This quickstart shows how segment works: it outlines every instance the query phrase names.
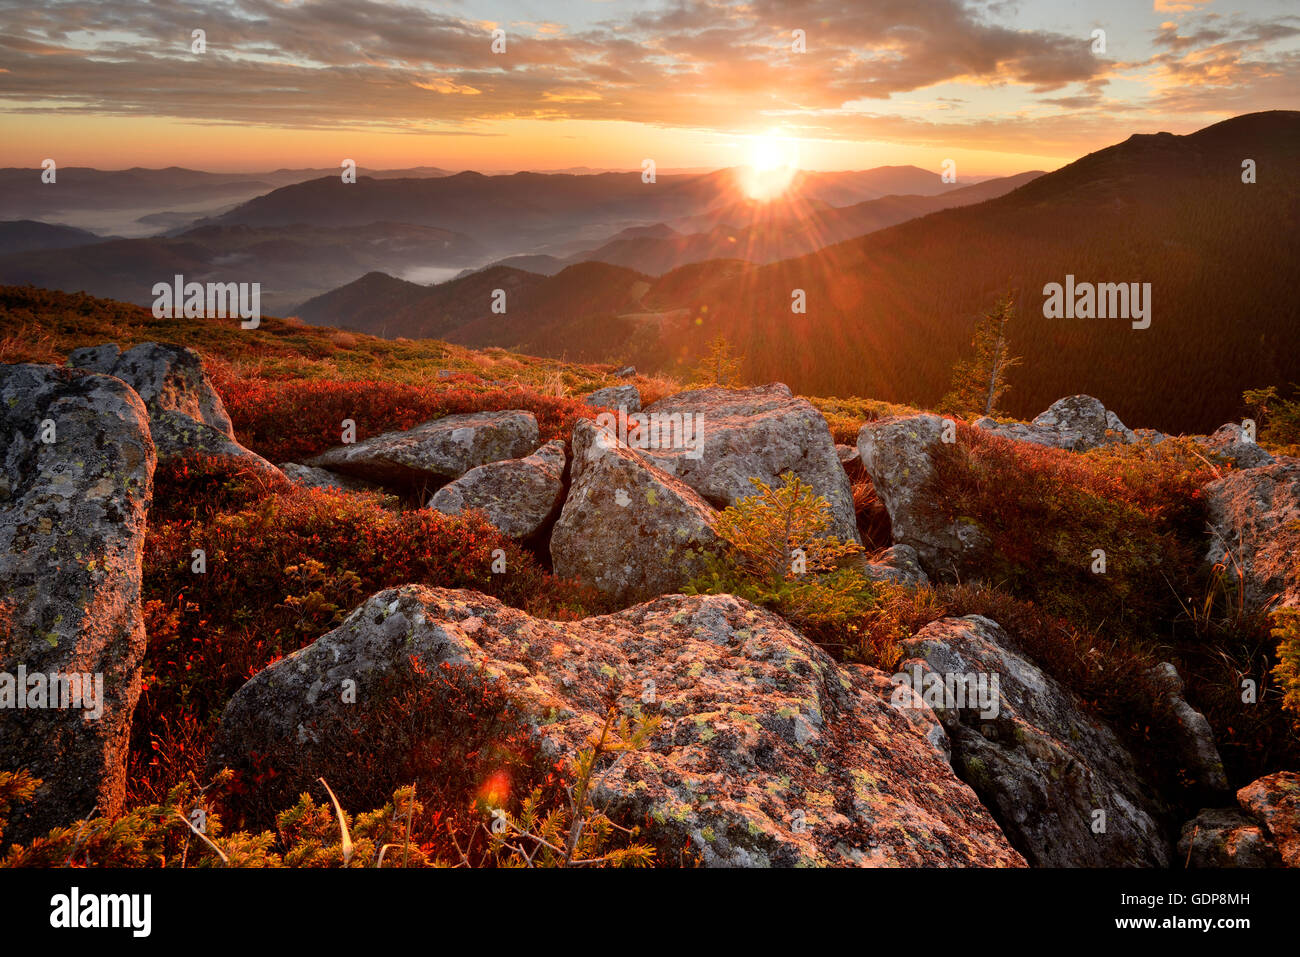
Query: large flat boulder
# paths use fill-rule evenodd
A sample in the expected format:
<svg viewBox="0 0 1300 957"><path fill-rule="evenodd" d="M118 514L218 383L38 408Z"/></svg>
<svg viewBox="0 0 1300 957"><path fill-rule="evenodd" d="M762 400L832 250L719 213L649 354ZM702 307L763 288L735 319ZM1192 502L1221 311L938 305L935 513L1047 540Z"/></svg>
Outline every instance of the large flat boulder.
<svg viewBox="0 0 1300 957"><path fill-rule="evenodd" d="M564 497L563 477L566 464L564 442L552 440L527 457L490 463L475 468L437 491L428 503L429 507L450 515L457 515L468 509L483 510L491 523L504 534L514 538L526 539L537 534L557 515Z"/></svg>
<svg viewBox="0 0 1300 957"><path fill-rule="evenodd" d="M574 622L539 620L476 592L408 586L380 592L352 613L338 628L254 676L228 703L212 748L213 764L245 769L256 753L260 769L275 768L307 786L340 743L319 733L340 709L342 681L353 680L359 700L412 655L433 676L442 664L463 665L481 681L498 682L550 754L569 759L600 729L610 699L618 713L632 717L659 715L663 723L648 742L596 776L595 805L643 825L645 838L674 852L687 844L710 866L1022 866L1022 862L970 789L956 777L924 730L889 703L887 680L863 666L844 669L778 617L734 596L669 596L611 615ZM448 735L464 736L477 718L454 708L446 715ZM383 749L385 736L379 727L352 740Z"/></svg>
<svg viewBox="0 0 1300 957"><path fill-rule="evenodd" d="M977 427L1010 439L1074 451L1084 451L1105 445L1138 442L1136 434L1125 426L1116 414L1110 411L1096 398L1085 395L1075 395L1058 400L1028 424L1016 422L1000 423L989 417L980 418L973 424Z"/></svg>
<svg viewBox="0 0 1300 957"><path fill-rule="evenodd" d="M638 601L678 590L705 570L708 556L722 546L715 532L716 512L708 502L680 480L655 466L649 459L619 442L614 434L583 418L576 422L572 440L571 486L551 536L550 550L556 575L590 584L624 602Z"/></svg>
<svg viewBox="0 0 1300 957"><path fill-rule="evenodd" d="M527 456L539 446L539 430L535 417L527 411L509 410L450 415L418 425L408 430L386 433L354 443L338 446L308 460L306 464L388 486L402 487L444 484L446 480L458 478L479 465Z"/></svg>
<svg viewBox="0 0 1300 957"><path fill-rule="evenodd" d="M1205 560L1211 566L1222 563L1230 580L1235 580L1239 568L1244 584L1246 607L1253 612L1272 603L1287 607L1300 605L1300 459L1285 458L1271 464L1235 472L1204 486L1210 544Z"/></svg>
<svg viewBox="0 0 1300 957"><path fill-rule="evenodd" d="M20 842L93 813L114 814L122 807L131 716L139 695L145 636L140 604L142 548L156 458L146 407L135 392L119 378L50 366L4 365L0 367L0 600L12 603L0 633L0 769L26 769L44 781L33 800L17 810L6 838Z"/></svg>
<svg viewBox="0 0 1300 957"><path fill-rule="evenodd" d="M860 543L851 488L825 417L804 398L795 398L783 383L745 389L707 388L678 393L651 404L642 413L649 417L644 427L651 435L649 444L628 440L658 467L680 479L716 507L724 508L756 493L750 479L755 477L770 485L779 485L782 473L793 472L828 502L832 518L830 532L841 539ZM664 447L663 437L688 415L694 416L693 445L676 442Z"/></svg>
<svg viewBox="0 0 1300 957"><path fill-rule="evenodd" d="M902 643L905 659L895 680L920 694L941 720L951 743L953 767L989 808L1012 844L1035 866L1152 867L1169 865L1169 852L1150 790L1138 774L1136 762L1112 731L1089 715L1076 695L1009 648L1007 636L996 623L979 615L938 620Z"/></svg>
<svg viewBox="0 0 1300 957"><path fill-rule="evenodd" d="M986 534L971 519L943 520L928 498L926 487L934 472L934 460L946 438L956 436L956 424L932 413L888 417L866 423L859 432L858 445L862 463L890 517L892 537L895 543L915 549L918 560L930 577L949 580L988 544Z"/></svg>

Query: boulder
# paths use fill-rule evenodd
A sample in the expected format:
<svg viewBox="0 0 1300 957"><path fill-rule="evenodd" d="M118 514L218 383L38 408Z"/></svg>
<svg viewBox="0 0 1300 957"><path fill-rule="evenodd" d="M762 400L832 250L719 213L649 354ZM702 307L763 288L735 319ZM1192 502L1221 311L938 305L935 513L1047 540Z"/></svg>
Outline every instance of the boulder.
<svg viewBox="0 0 1300 957"><path fill-rule="evenodd" d="M1249 611L1256 611L1275 601L1285 607L1300 605L1300 564L1295 557L1300 554L1300 459L1282 459L1273 464L1237 471L1206 485L1203 490L1206 503L1210 546L1205 560L1212 566L1222 563L1230 580L1235 581L1239 569L1244 582L1245 604Z"/></svg>
<svg viewBox="0 0 1300 957"><path fill-rule="evenodd" d="M1238 808L1203 810L1183 827L1178 849L1181 858L1192 867L1300 867L1300 772L1280 771L1256 780L1237 791Z"/></svg>
<svg viewBox="0 0 1300 957"><path fill-rule="evenodd" d="M1008 845L989 814L929 740L862 675L869 670L843 668L778 617L734 596L667 596L613 615L566 623L535 618L476 592L407 586L375 594L329 634L258 673L234 695L225 710L212 749L213 764L248 769L252 757L307 787L339 747L384 747L385 728L363 729L352 742L324 733L341 710L341 682L353 680L359 700L386 675L415 657L431 682L443 664L460 665L477 681L498 683L553 760L569 760L600 730L609 706L632 719L657 715L663 722L645 745L610 762L594 780L593 803L607 813L644 826L643 837L673 855L687 845L709 866L1022 866L1023 858ZM449 707L446 733L462 738L478 717Z"/></svg>
<svg viewBox="0 0 1300 957"><path fill-rule="evenodd" d="M915 549L908 545L895 545L884 551L875 562L863 562L861 570L868 580L917 587L929 585L929 579L920 563L919 557Z"/></svg>
<svg viewBox="0 0 1300 957"><path fill-rule="evenodd" d="M578 579L614 596L618 601L637 601L680 589L705 569L708 556L722 546L715 532L716 511L692 489L616 439L614 435L585 419L576 421L572 441L573 458L570 489L552 533L550 547L555 573L561 577Z"/></svg>
<svg viewBox="0 0 1300 957"><path fill-rule="evenodd" d="M962 518L948 523L940 519L937 512L928 508L925 487L933 473L933 459L947 435L955 435L955 424L936 415L922 414L888 417L866 423L859 432L858 447L864 467L872 481L879 499L889 513L893 542L914 548L920 562L930 577L948 579L957 576L955 571L988 546L987 536L972 519Z"/></svg>
<svg viewBox="0 0 1300 957"><path fill-rule="evenodd" d="M1177 721L1179 729L1177 744L1180 760L1199 789L1210 794L1226 794L1229 790L1226 772L1216 745L1210 724L1203 714L1193 708L1183 696L1184 682L1172 663L1162 662L1152 668L1150 673L1156 685L1164 691L1166 702Z"/></svg>
<svg viewBox="0 0 1300 957"><path fill-rule="evenodd" d="M382 491L382 486L356 478L297 463L281 463L278 467L289 480L310 488L319 488L352 491Z"/></svg>
<svg viewBox="0 0 1300 957"><path fill-rule="evenodd" d="M787 385L776 383L747 389L708 388L683 392L662 399L645 408L651 440L632 443L656 465L680 479L719 509L755 494L750 478L757 478L770 485L779 485L782 473L793 472L827 500L831 514L831 534L848 541L859 542L851 485L840 462L826 418L805 399L793 397ZM694 415L694 442L690 447L678 441L667 448L653 437L663 437L686 414Z"/></svg>
<svg viewBox="0 0 1300 957"><path fill-rule="evenodd" d="M1170 853L1157 819L1157 807L1138 773L1135 761L1112 731L1091 717L1075 694L1009 649L1009 640L998 624L979 615L937 620L903 643L904 659L894 680L921 695L942 721L951 743L953 767L991 811L1009 840L1034 866L1168 866ZM960 682L973 681L964 692Z"/></svg>
<svg viewBox="0 0 1300 957"><path fill-rule="evenodd" d="M558 512L564 497L563 477L566 464L564 442L552 440L527 457L490 463L477 467L437 491L429 502L429 507L450 515L456 515L466 509L482 509L490 522L504 534L514 538L525 539L538 533Z"/></svg>
<svg viewBox="0 0 1300 957"><path fill-rule="evenodd" d="M1177 847L1178 861L1188 868L1263 868L1280 866L1280 858L1258 822L1237 808L1204 809L1182 828Z"/></svg>
<svg viewBox="0 0 1300 957"><path fill-rule="evenodd" d="M1242 809L1256 820L1268 835L1285 867L1300 867L1300 773L1289 771L1279 771L1256 780L1238 791L1237 798Z"/></svg>
<svg viewBox="0 0 1300 957"><path fill-rule="evenodd" d="M639 390L633 385L628 384L600 389L593 392L584 398L584 403L590 406L617 410L622 409L628 412L639 412L641 408L641 400Z"/></svg>
<svg viewBox="0 0 1300 957"><path fill-rule="evenodd" d="M1137 436L1098 400L1088 395L1075 395L1058 400L1029 424L1017 423L1000 423L988 417L979 418L974 424L978 428L1015 440L1075 451L1083 451L1109 444L1137 442Z"/></svg>
<svg viewBox="0 0 1300 957"><path fill-rule="evenodd" d="M147 342L122 352L115 343L72 350L67 361L67 366L111 375L124 381L137 392L148 410L152 437L160 462L192 453L211 455L238 460L242 466L279 478L279 470L263 458L238 443L225 407L205 371L201 356L192 349L174 344Z"/></svg>
<svg viewBox="0 0 1300 957"><path fill-rule="evenodd" d="M1250 469L1275 463L1274 457L1246 435L1240 424L1229 423L1222 426L1208 437L1195 437L1194 440L1210 454L1227 461L1239 469Z"/></svg>
<svg viewBox="0 0 1300 957"><path fill-rule="evenodd" d="M539 430L536 420L530 412L511 410L450 415L418 425L408 430L386 433L354 443L336 447L310 459L306 464L384 485L400 487L444 484L445 480L458 478L473 468L492 462L524 457L539 446Z"/></svg>
<svg viewBox="0 0 1300 957"><path fill-rule="evenodd" d="M131 716L139 694L146 641L140 603L142 550L156 458L147 409L135 391L118 378L53 366L0 365L0 602L11 602L8 624L0 630L0 769L26 769L44 781L33 800L16 810L4 838L21 842L97 812L112 815L122 808Z"/></svg>
<svg viewBox="0 0 1300 957"><path fill-rule="evenodd" d="M218 431L231 440L235 439L233 428L223 403L205 372L201 356L191 348L149 341L122 352L115 343L73 350L69 355L67 365L114 376L123 380L136 391L152 414L163 410L175 412Z"/></svg>

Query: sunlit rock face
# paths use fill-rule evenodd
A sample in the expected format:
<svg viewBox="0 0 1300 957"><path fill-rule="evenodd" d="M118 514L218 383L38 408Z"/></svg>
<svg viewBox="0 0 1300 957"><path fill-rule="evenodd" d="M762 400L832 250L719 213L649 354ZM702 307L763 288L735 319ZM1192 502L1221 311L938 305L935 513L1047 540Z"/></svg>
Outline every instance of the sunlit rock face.
<svg viewBox="0 0 1300 957"><path fill-rule="evenodd" d="M318 641L266 668L237 692L225 710L212 752L213 766L248 767L253 759L307 784L352 743L323 732L347 708L338 692L345 681L355 681L357 698L414 655L430 677L444 664L463 667L480 681L498 682L550 754L572 756L601 730L611 701L618 715L662 721L648 741L600 774L593 798L597 806L641 824L648 841L677 853L684 847L710 866L1024 866L969 787L955 776L933 735L935 720L890 703L894 688L882 673L861 665L842 667L778 617L734 596L666 596L612 615L571 622L540 620L475 592L408 586L377 593ZM469 734L478 715L447 714L450 735ZM383 728L361 729L363 739L382 749Z"/></svg>
<svg viewBox="0 0 1300 957"><path fill-rule="evenodd" d="M0 690L0 769L25 769L43 781L34 799L17 810L5 838L21 842L94 813L113 815L122 809L131 715L138 699L146 640L140 604L142 550L156 458L146 407L137 394L118 378L49 366L0 364L0 601L9 602L7 623L0 623L0 674L8 687ZM34 676L42 676L45 695L32 698ZM26 693L26 708L16 708L16 693ZM56 698L70 690L81 697Z"/></svg>

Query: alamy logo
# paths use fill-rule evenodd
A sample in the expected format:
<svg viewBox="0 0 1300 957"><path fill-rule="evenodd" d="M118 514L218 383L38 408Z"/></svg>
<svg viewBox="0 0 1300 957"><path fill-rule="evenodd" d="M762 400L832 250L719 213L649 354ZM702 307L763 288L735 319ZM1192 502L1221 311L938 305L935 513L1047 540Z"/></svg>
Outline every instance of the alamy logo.
<svg viewBox="0 0 1300 957"><path fill-rule="evenodd" d="M996 718L1000 712L1000 677L995 673L940 673L933 671L923 671L920 665L914 665L910 673L905 671L894 674L889 681L896 686L891 698L891 705L901 708L914 707L917 698L934 710L978 709L980 718L988 720Z"/></svg>
<svg viewBox="0 0 1300 957"><path fill-rule="evenodd" d="M173 283L159 282L152 287L151 293L155 298L152 309L154 318L215 318L238 317L242 319L241 328L256 329L260 324L260 283L212 282L185 282L182 274L175 274Z"/></svg>
<svg viewBox="0 0 1300 957"><path fill-rule="evenodd" d="M1151 283L1098 283L1084 282L1076 284L1073 274L1067 274L1065 284L1049 283L1043 287L1044 302L1042 315L1046 318L1115 318L1131 319L1133 329L1147 329L1151 322Z"/></svg>
<svg viewBox="0 0 1300 957"><path fill-rule="evenodd" d="M37 672L28 674L25 665L19 665L16 674L0 671L0 709L61 710L76 709L85 711L88 719L97 720L103 716L103 675L99 673L48 674Z"/></svg>
<svg viewBox="0 0 1300 957"><path fill-rule="evenodd" d="M638 450L685 450L686 458L697 459L703 457L703 416L698 413L627 413L621 409L617 414L604 412L596 416L596 424L602 431L597 441L608 442L603 436L608 433L614 435L622 445Z"/></svg>
<svg viewBox="0 0 1300 957"><path fill-rule="evenodd" d="M51 899L50 927L62 929L89 928L130 928L136 938L148 937L151 932L151 894L81 894L78 887L73 886L68 894L56 894Z"/></svg>

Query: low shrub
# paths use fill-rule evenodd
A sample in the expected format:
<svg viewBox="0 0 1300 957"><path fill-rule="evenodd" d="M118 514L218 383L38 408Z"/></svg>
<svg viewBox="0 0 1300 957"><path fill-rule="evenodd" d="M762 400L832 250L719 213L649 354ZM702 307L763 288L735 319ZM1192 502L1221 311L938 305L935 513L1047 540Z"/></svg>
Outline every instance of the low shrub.
<svg viewBox="0 0 1300 957"><path fill-rule="evenodd" d="M1015 596L1035 602L1048 612L1079 623L1081 629L1104 623L1110 633L1144 640L1159 623L1171 619L1199 564L1203 521L1201 486L1212 477L1212 468L1171 442L1169 446L1111 448L1080 454L1008 440L959 424L959 442L939 446L932 476L922 494L934 522L972 521L990 542L958 570L963 578L975 577L1004 585Z"/></svg>
<svg viewBox="0 0 1300 957"><path fill-rule="evenodd" d="M544 756L525 719L515 709L501 684L474 670L443 664L432 674L413 657L369 686L357 701L308 726L315 744L308 752L286 751L274 758L254 755L247 765L235 767L229 802L241 827L269 827L278 812L321 776L330 782L343 807L378 807L397 789L410 784L432 817L422 824L432 832L467 834L495 807L515 806L534 789L544 789L544 804L561 800L564 768Z"/></svg>
<svg viewBox="0 0 1300 957"><path fill-rule="evenodd" d="M715 529L727 546L723 554L711 557L704 572L687 587L688 593L730 593L771 608L815 639L832 647L855 644L856 619L872 600L869 584L859 571L846 562L861 555L862 546L830 536L831 515L829 503L792 472L784 474L781 485L775 488L751 477L756 493L721 511Z"/></svg>
<svg viewBox="0 0 1300 957"><path fill-rule="evenodd" d="M272 494L288 492L292 486L289 480L248 466L231 457L191 454L159 462L154 474L153 497L149 515L149 524L164 524L169 522L202 520L220 512L234 511L248 507Z"/></svg>
<svg viewBox="0 0 1300 957"><path fill-rule="evenodd" d="M533 413L538 420L541 442L556 438L568 441L577 418L594 418L596 411L579 400L548 395L520 387L475 389L458 379L449 379L436 386L384 381L322 381L245 379L229 375L214 375L240 442L273 462L300 461L341 444L343 420L355 421L358 441L390 431L408 429L418 424L450 414L517 409Z"/></svg>
<svg viewBox="0 0 1300 957"><path fill-rule="evenodd" d="M571 618L609 609L598 592L553 578L526 549L504 537L477 512L453 517L431 510L393 510L385 496L288 486L233 513L200 504L195 517L154 523L146 535L142 594L148 639L143 689L133 729L131 782L138 796L156 800L183 775L202 768L203 754L195 752L224 703L243 681L277 658L307 644L339 623L344 615L376 591L405 584L475 589L543 617ZM205 571L196 573L196 551L201 549ZM491 571L495 560L504 559L505 573Z"/></svg>

